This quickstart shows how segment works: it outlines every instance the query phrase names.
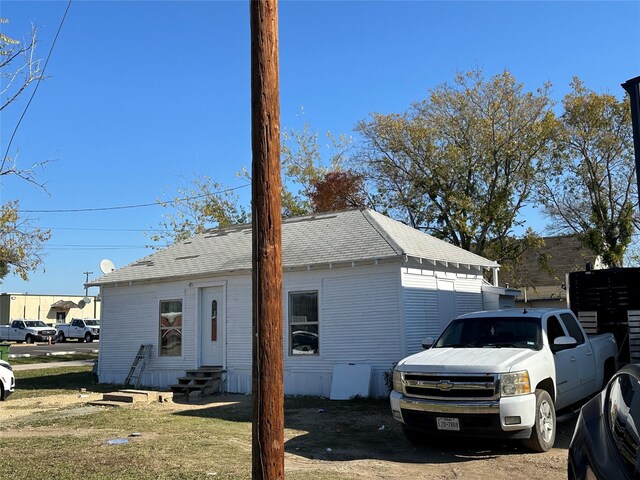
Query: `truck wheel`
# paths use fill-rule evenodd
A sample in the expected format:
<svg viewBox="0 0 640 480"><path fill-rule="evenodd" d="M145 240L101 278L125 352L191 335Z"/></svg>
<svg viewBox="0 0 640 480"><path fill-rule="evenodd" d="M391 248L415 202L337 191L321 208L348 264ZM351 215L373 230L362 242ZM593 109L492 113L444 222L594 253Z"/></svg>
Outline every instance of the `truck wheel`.
<svg viewBox="0 0 640 480"><path fill-rule="evenodd" d="M415 445L422 445L426 444L428 440L426 434L410 427L405 424L401 424L403 433L409 442Z"/></svg>
<svg viewBox="0 0 640 480"><path fill-rule="evenodd" d="M0 400L3 401L5 400L5 394L3 385L1 381L0 382Z"/></svg>
<svg viewBox="0 0 640 480"><path fill-rule="evenodd" d="M32 336L31 335L27 335L25 338L25 342L28 344L33 344L34 342L34 340Z"/></svg>
<svg viewBox="0 0 640 480"><path fill-rule="evenodd" d="M556 420L554 403L549 394L546 390L537 389L535 393L536 401L536 412L534 425L532 429L532 433L530 438L523 441L526 448L536 452L545 452L552 448L555 442L556 430Z"/></svg>
<svg viewBox="0 0 640 480"><path fill-rule="evenodd" d="M89 343L93 342L93 337L90 333L86 333L84 339L87 343Z"/></svg>
<svg viewBox="0 0 640 480"><path fill-rule="evenodd" d="M64 343L66 340L64 333L60 331L57 335L57 339L56 341L60 343Z"/></svg>

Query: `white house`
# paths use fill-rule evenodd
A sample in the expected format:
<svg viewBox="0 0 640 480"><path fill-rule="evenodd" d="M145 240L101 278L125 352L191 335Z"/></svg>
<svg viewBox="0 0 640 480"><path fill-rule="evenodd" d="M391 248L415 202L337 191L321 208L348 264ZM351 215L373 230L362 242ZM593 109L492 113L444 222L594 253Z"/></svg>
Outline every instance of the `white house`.
<svg viewBox="0 0 640 480"><path fill-rule="evenodd" d="M355 209L288 219L283 222L284 393L329 396L334 365L352 363L372 366L371 394L379 397L386 393L383 376L399 359L420 349L425 336L437 336L453 317L466 312L512 305L517 292L493 286L482 279L484 269L499 269L498 264L430 236L368 209ZM222 366L227 372L224 391L250 393L252 382L252 340L251 225L210 230L94 280L87 285L101 287L102 317L98 375L101 382L123 383L141 343L155 345L142 379L142 385L164 387L172 384L189 369L205 366Z"/></svg>

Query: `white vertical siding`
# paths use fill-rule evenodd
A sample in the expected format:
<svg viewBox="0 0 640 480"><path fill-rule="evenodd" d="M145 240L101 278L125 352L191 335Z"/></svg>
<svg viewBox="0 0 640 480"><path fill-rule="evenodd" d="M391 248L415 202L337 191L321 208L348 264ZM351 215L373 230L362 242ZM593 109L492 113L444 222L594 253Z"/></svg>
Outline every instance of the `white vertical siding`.
<svg viewBox="0 0 640 480"><path fill-rule="evenodd" d="M403 300L406 347L406 354L411 354L422 350L421 344L425 337L437 337L451 320L454 316L483 309L483 301L481 288L482 279L479 275L461 274L441 271L412 268L402 268L402 296Z"/></svg>
<svg viewBox="0 0 640 480"><path fill-rule="evenodd" d="M435 274L426 272L423 276L417 269L412 274L405 271L402 275L406 353L408 355L422 350L422 341L427 337L437 337L440 332L440 320L437 281Z"/></svg>

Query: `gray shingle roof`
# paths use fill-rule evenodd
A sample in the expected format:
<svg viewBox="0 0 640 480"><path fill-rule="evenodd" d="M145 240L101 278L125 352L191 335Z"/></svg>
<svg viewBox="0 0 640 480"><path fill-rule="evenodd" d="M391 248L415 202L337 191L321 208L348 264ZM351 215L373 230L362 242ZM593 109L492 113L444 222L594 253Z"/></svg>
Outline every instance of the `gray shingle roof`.
<svg viewBox="0 0 640 480"><path fill-rule="evenodd" d="M496 263L423 233L369 209L354 209L287 219L282 222L283 267L302 267L312 265L370 260L409 256L429 260L488 268L497 267ZM152 254L90 282L89 286L131 281L179 278L251 269L251 225L243 225L223 229L211 230Z"/></svg>

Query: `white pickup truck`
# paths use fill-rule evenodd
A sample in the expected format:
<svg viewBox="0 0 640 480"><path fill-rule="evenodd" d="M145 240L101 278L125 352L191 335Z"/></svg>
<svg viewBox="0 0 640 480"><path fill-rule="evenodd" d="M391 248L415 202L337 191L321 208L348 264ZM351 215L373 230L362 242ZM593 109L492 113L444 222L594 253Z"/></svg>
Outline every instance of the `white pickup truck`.
<svg viewBox="0 0 640 480"><path fill-rule="evenodd" d="M540 452L549 450L555 442L556 428L556 411L580 401L601 390L617 368L617 347L612 333L588 337L571 311L566 309L510 309L466 314L453 320L435 342L427 338L423 345L426 350L401 360L393 370L393 390L390 396L392 415L401 423L406 437L416 444L445 435L496 437L522 439L529 449Z"/></svg>
<svg viewBox="0 0 640 480"><path fill-rule="evenodd" d="M10 325L4 325L0 326L0 341L15 341L19 343L26 342L26 343L43 342L55 340L56 330L40 320L22 320L13 320Z"/></svg>
<svg viewBox="0 0 640 480"><path fill-rule="evenodd" d="M78 339L79 342L92 342L100 337L100 321L95 319L72 319L71 323L66 323L56 324L57 336L57 342L64 342L68 339Z"/></svg>

